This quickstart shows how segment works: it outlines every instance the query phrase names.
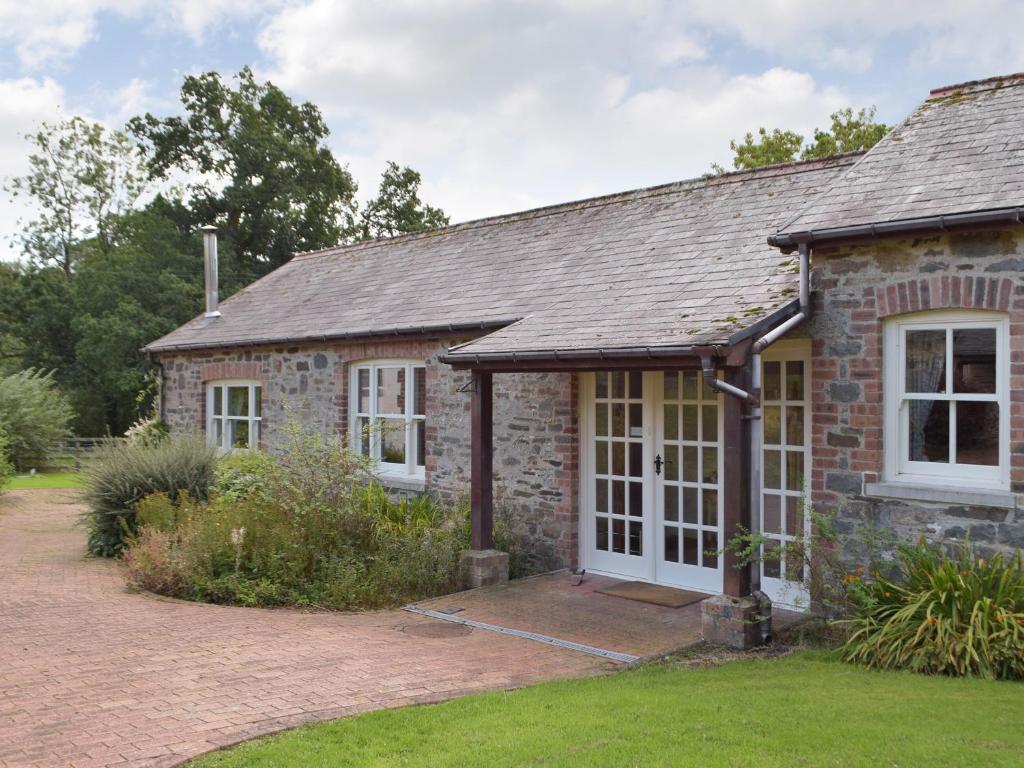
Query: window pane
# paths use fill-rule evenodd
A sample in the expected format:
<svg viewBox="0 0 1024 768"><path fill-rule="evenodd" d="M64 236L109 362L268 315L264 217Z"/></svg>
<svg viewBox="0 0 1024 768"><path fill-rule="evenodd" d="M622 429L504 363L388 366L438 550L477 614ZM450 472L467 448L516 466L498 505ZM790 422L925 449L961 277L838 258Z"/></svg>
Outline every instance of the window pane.
<svg viewBox="0 0 1024 768"><path fill-rule="evenodd" d="M703 525L713 527L717 527L718 521L718 493L714 490L702 490L703 512Z"/></svg>
<svg viewBox="0 0 1024 768"><path fill-rule="evenodd" d="M416 465L421 467L425 466L425 421L417 421L413 423L414 437L414 443L416 451Z"/></svg>
<svg viewBox="0 0 1024 768"><path fill-rule="evenodd" d="M249 438L249 422L242 420L228 420L227 424L228 434L228 444L230 448L246 448L250 447Z"/></svg>
<svg viewBox="0 0 1024 768"><path fill-rule="evenodd" d="M620 371L610 373L612 385L611 388L611 397L617 399L621 399L625 398L625 374Z"/></svg>
<svg viewBox="0 0 1024 768"><path fill-rule="evenodd" d="M642 556L643 554L642 547L643 527L642 521L634 521L629 522L629 555Z"/></svg>
<svg viewBox="0 0 1024 768"><path fill-rule="evenodd" d="M621 442L612 443L612 475L623 476L626 474L625 463L625 444Z"/></svg>
<svg viewBox="0 0 1024 768"><path fill-rule="evenodd" d="M678 372L669 371L664 374L664 398L667 400L677 400L679 397L679 376Z"/></svg>
<svg viewBox="0 0 1024 768"><path fill-rule="evenodd" d="M763 498L763 534L779 534L781 531L781 498L773 494L765 494Z"/></svg>
<svg viewBox="0 0 1024 768"><path fill-rule="evenodd" d="M667 521L677 521L679 518L679 490L676 486L668 485L664 485L664 519Z"/></svg>
<svg viewBox="0 0 1024 768"><path fill-rule="evenodd" d="M718 537L716 532L705 530L703 533L703 567L712 568L717 568L718 564Z"/></svg>
<svg viewBox="0 0 1024 768"><path fill-rule="evenodd" d="M605 436L608 434L608 407L607 403L597 403L595 409L595 419L596 435Z"/></svg>
<svg viewBox="0 0 1024 768"><path fill-rule="evenodd" d="M946 330L922 330L920 331L908 331L906 335L906 391L916 393L946 393L945 373L946 345Z"/></svg>
<svg viewBox="0 0 1024 768"><path fill-rule="evenodd" d="M642 413L643 405L639 404L630 404L629 409L629 436L635 438L639 438L643 437L643 424Z"/></svg>
<svg viewBox="0 0 1024 768"><path fill-rule="evenodd" d="M985 329L959 329L953 331L954 392L961 393L996 393L996 331L993 327Z"/></svg>
<svg viewBox="0 0 1024 768"><path fill-rule="evenodd" d="M683 440L695 441L698 440L698 405L683 405Z"/></svg>
<svg viewBox="0 0 1024 768"><path fill-rule="evenodd" d="M671 444L664 445L664 465L663 470L666 481L679 481L679 463L678 446Z"/></svg>
<svg viewBox="0 0 1024 768"><path fill-rule="evenodd" d="M642 371L630 371L629 376L629 397L633 399L640 399L643 397L642 386Z"/></svg>
<svg viewBox="0 0 1024 768"><path fill-rule="evenodd" d="M768 489L781 489L781 452L776 450L767 450L763 452L764 466L764 487Z"/></svg>
<svg viewBox="0 0 1024 768"><path fill-rule="evenodd" d="M626 414L625 405L621 403L613 403L611 411L612 416L611 423L611 435L618 437L626 437Z"/></svg>
<svg viewBox="0 0 1024 768"><path fill-rule="evenodd" d="M596 548L600 550L607 551L608 549L608 519L604 517L596 517Z"/></svg>
<svg viewBox="0 0 1024 768"><path fill-rule="evenodd" d="M370 368L360 368L358 371L358 412L364 414L370 415Z"/></svg>
<svg viewBox="0 0 1024 768"><path fill-rule="evenodd" d="M629 486L629 515L635 517L643 517L643 484L638 482L632 482L628 484Z"/></svg>
<svg viewBox="0 0 1024 768"><path fill-rule="evenodd" d="M604 513L608 512L608 479L597 479L595 482L595 509L599 512Z"/></svg>
<svg viewBox="0 0 1024 768"><path fill-rule="evenodd" d="M404 420L392 419L379 419L381 450L380 460L388 463L405 464L406 460L406 426Z"/></svg>
<svg viewBox="0 0 1024 768"><path fill-rule="evenodd" d="M777 362L765 362L763 365L763 396L765 400L781 400L781 363Z"/></svg>
<svg viewBox="0 0 1024 768"><path fill-rule="evenodd" d="M804 365L802 361L789 361L785 363L786 375L786 400L802 400L804 396L803 391L804 380L803 371Z"/></svg>
<svg viewBox="0 0 1024 768"><path fill-rule="evenodd" d="M999 466L999 404L994 402L961 402L956 403L957 436L956 441L956 463L989 466Z"/></svg>
<svg viewBox="0 0 1024 768"><path fill-rule="evenodd" d="M699 375L696 371L684 371L682 374L682 380L683 384L682 391L683 398L687 400L696 400L698 392L698 384L697 380Z"/></svg>
<svg viewBox="0 0 1024 768"><path fill-rule="evenodd" d="M262 405L261 401L262 397L262 390L260 386L256 386L254 389L254 416L261 419L262 413Z"/></svg>
<svg viewBox="0 0 1024 768"><path fill-rule="evenodd" d="M666 440L677 440L679 435L678 426L679 428L679 406L674 404L666 404L664 407L664 432Z"/></svg>
<svg viewBox="0 0 1024 768"><path fill-rule="evenodd" d="M643 451L643 447L642 443L632 441L629 445L629 455L628 453L629 465L628 469L630 477L641 477L643 473L643 463L642 459Z"/></svg>
<svg viewBox="0 0 1024 768"><path fill-rule="evenodd" d="M698 532L694 529L683 529L683 563L695 566L698 562L698 553L699 549L698 540Z"/></svg>
<svg viewBox="0 0 1024 768"><path fill-rule="evenodd" d="M687 482L697 482L698 478L698 454L696 446L683 446L683 474L682 479Z"/></svg>
<svg viewBox="0 0 1024 768"><path fill-rule="evenodd" d="M664 526L664 560L667 562L678 562L679 558L679 531L677 527L673 526Z"/></svg>
<svg viewBox="0 0 1024 768"><path fill-rule="evenodd" d="M685 487L683 490L683 522L695 525L698 523L698 489L691 487Z"/></svg>
<svg viewBox="0 0 1024 768"><path fill-rule="evenodd" d="M803 531L804 525L804 517L801 505L801 498L791 496L786 498L786 531L788 535L796 537L800 535Z"/></svg>
<svg viewBox="0 0 1024 768"><path fill-rule="evenodd" d="M241 416L245 417L249 415L249 386L230 386L228 389L228 416Z"/></svg>
<svg viewBox="0 0 1024 768"><path fill-rule="evenodd" d="M788 451L786 454L786 489L796 491L803 490L803 482L804 456L802 451Z"/></svg>
<svg viewBox="0 0 1024 768"><path fill-rule="evenodd" d="M413 369L414 379L415 415L424 416L426 411L426 385L425 368L418 367Z"/></svg>
<svg viewBox="0 0 1024 768"><path fill-rule="evenodd" d="M769 578L781 578L781 566L780 564L781 550L778 542L765 542L764 548L762 569L764 577Z"/></svg>
<svg viewBox="0 0 1024 768"><path fill-rule="evenodd" d="M620 480L612 480L612 513L616 515L625 515L625 482Z"/></svg>
<svg viewBox="0 0 1024 768"><path fill-rule="evenodd" d="M718 436L718 408L714 405L704 405L702 408L702 432L701 439L705 442L717 442Z"/></svg>
<svg viewBox="0 0 1024 768"><path fill-rule="evenodd" d="M357 434L355 437L357 442L358 450L362 455L366 456L370 455L369 417L359 417L356 421Z"/></svg>
<svg viewBox="0 0 1024 768"><path fill-rule="evenodd" d="M212 430L211 443L216 446L221 448L223 445L223 421L218 418L212 419Z"/></svg>
<svg viewBox="0 0 1024 768"><path fill-rule="evenodd" d="M596 397L600 399L606 399L608 396L608 378L609 374L605 372L599 372L595 374L596 388Z"/></svg>
<svg viewBox="0 0 1024 768"><path fill-rule="evenodd" d="M717 484L718 480L718 453L717 448L712 447L702 448L702 482L710 484Z"/></svg>
<svg viewBox="0 0 1024 768"><path fill-rule="evenodd" d="M789 405L786 408L786 440L788 445L799 446L804 445L804 410L803 406Z"/></svg>
<svg viewBox="0 0 1024 768"><path fill-rule="evenodd" d="M605 441L595 441L596 470L596 474L603 475L608 475L608 443Z"/></svg>
<svg viewBox="0 0 1024 768"><path fill-rule="evenodd" d="M767 444L777 445L781 443L781 406L765 406L763 409L763 416L764 442Z"/></svg>
<svg viewBox="0 0 1024 768"><path fill-rule="evenodd" d="M947 463L949 460L949 403L943 401L915 400L909 402L909 457L910 461Z"/></svg>
<svg viewBox="0 0 1024 768"><path fill-rule="evenodd" d="M622 519L613 519L612 551L618 553L625 553L625 521Z"/></svg>
<svg viewBox="0 0 1024 768"><path fill-rule="evenodd" d="M405 367L399 368L377 368L377 415L405 415Z"/></svg>
<svg viewBox="0 0 1024 768"><path fill-rule="evenodd" d="M213 389L213 415L223 415L223 387L215 386Z"/></svg>

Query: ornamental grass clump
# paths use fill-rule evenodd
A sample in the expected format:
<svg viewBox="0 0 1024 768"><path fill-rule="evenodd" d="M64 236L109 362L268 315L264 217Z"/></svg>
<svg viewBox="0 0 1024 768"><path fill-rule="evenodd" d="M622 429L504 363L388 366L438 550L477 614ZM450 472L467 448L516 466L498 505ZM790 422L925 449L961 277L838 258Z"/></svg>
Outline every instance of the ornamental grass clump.
<svg viewBox="0 0 1024 768"><path fill-rule="evenodd" d="M194 499L206 500L212 482L217 458L215 449L208 447L199 437L174 437L154 442L124 442L107 445L96 452L86 472L86 499L88 507L85 517L88 533L88 549L92 554L109 557L120 555L128 540L137 535L136 505L144 498L155 493L163 493L176 500L182 492Z"/></svg>
<svg viewBox="0 0 1024 768"><path fill-rule="evenodd" d="M921 542L915 547L902 547L898 557L901 575L893 579L880 576L864 584L861 604L848 624L852 631L841 652L846 660L878 669L907 669L922 673L1006 680L1024 680L1024 570L1020 553L1015 556L995 555L988 559L978 558L970 545L961 545L948 554Z"/></svg>

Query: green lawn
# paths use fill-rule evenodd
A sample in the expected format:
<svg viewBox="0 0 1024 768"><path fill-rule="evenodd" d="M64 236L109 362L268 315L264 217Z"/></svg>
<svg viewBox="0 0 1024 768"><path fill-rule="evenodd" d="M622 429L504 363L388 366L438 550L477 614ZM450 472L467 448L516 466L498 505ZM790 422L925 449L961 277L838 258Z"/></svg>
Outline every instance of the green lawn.
<svg viewBox="0 0 1024 768"><path fill-rule="evenodd" d="M84 480L81 474L76 472L45 472L32 475L17 475L3 488L12 490L31 489L71 489L83 487Z"/></svg>
<svg viewBox="0 0 1024 768"><path fill-rule="evenodd" d="M780 660L744 661L701 670L650 666L605 677L541 685L509 693L484 694L435 705L377 712L296 730L210 755L191 765L206 768L286 766L694 766L700 767L851 766L1021 766L1024 762L1024 684L931 678L909 674L870 672L828 659L821 653L808 652Z"/></svg>

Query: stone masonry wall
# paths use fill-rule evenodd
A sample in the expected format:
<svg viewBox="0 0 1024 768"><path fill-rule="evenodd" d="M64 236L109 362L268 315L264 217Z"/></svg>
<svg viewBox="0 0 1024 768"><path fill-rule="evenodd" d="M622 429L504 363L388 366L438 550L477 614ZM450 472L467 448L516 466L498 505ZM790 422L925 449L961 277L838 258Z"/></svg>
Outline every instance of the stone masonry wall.
<svg viewBox="0 0 1024 768"><path fill-rule="evenodd" d="M1024 494L1024 234L1008 231L968 234L813 250L814 314L811 324L813 343L813 466L811 486L815 509L836 512L844 547L850 555L861 549L859 534L867 527L889 531L905 541L923 536L933 541L963 540L967 535L983 552L1024 546L1024 511L980 506L898 501L865 496L864 484L881 480L883 469L883 321L891 316L930 309L982 309L1008 312L1010 318L1011 354L1011 491Z"/></svg>
<svg viewBox="0 0 1024 768"><path fill-rule="evenodd" d="M460 340L419 341L326 344L180 353L163 355L163 416L172 431L200 433L205 429L205 382L220 379L249 379L262 383L262 448L272 451L281 447L285 438L283 430L289 411L302 423L326 434L348 431L348 366L359 361L383 358L425 360L427 390L426 489L451 502L468 497L470 480L469 373L455 371L437 359L450 346ZM578 461L575 377L567 374L495 374L494 379L494 491L496 512L513 538L521 542L528 570L543 571L578 563Z"/></svg>

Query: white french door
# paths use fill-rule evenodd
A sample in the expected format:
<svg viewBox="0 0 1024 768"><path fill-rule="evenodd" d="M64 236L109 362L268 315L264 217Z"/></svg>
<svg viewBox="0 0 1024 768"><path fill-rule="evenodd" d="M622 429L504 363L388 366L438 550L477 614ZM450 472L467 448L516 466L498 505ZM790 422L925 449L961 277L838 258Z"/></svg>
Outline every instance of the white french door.
<svg viewBox="0 0 1024 768"><path fill-rule="evenodd" d="M811 442L810 343L807 339L776 342L764 355L762 362L762 397L759 529L766 541L760 563L761 588L776 604L801 608L808 608L808 592L806 588L806 558L810 527L808 514Z"/></svg>
<svg viewBox="0 0 1024 768"><path fill-rule="evenodd" d="M720 445L722 411L719 394L705 386L698 371L642 372L599 372L581 377L582 446L581 483L582 524L581 537L582 563L591 570L715 593L722 587L721 544L722 497L718 485L723 472Z"/></svg>

